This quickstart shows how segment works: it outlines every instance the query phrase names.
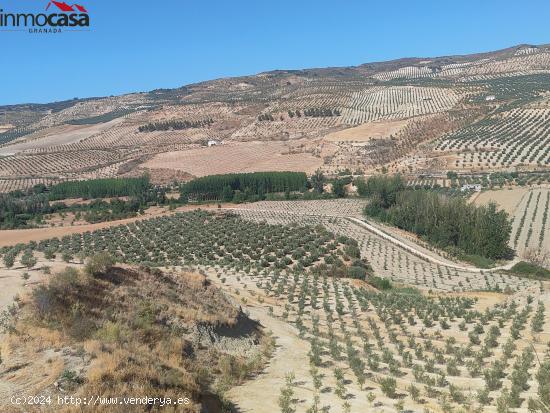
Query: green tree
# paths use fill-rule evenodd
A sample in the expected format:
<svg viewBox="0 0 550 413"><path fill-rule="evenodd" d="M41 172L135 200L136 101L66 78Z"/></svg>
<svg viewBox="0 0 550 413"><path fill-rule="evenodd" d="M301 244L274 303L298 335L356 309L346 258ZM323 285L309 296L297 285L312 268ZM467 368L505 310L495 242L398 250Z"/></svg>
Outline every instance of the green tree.
<svg viewBox="0 0 550 413"><path fill-rule="evenodd" d="M234 193L234 192L229 185L225 185L222 192L222 198L225 202L229 202L233 199Z"/></svg>
<svg viewBox="0 0 550 413"><path fill-rule="evenodd" d="M346 182L342 179L335 179L333 182L332 187L332 191L335 196L339 198L342 198L346 196L345 183Z"/></svg>
<svg viewBox="0 0 550 413"><path fill-rule="evenodd" d="M21 264L25 266L30 269L31 268L37 263L37 259L33 256L32 250L28 249L27 248L21 258Z"/></svg>
<svg viewBox="0 0 550 413"><path fill-rule="evenodd" d="M11 251L5 254L4 253L3 259L4 265L8 268L9 268L13 267L15 260L15 256Z"/></svg>
<svg viewBox="0 0 550 413"><path fill-rule="evenodd" d="M325 178L323 174L320 169L317 169L311 178L311 183L313 188L315 192L319 193L323 193L324 192L324 188Z"/></svg>

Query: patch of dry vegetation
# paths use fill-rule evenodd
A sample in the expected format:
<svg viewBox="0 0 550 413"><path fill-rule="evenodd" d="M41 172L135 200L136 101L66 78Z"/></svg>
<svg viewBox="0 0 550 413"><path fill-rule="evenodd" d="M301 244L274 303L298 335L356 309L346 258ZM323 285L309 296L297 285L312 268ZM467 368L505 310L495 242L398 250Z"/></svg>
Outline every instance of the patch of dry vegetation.
<svg viewBox="0 0 550 413"><path fill-rule="evenodd" d="M247 317L223 294L208 282L204 276L196 273L165 273L145 267L114 266L108 255L98 255L90 260L83 272L70 267L51 277L50 283L36 287L30 297L21 301L19 310L2 351L3 362L0 366L0 381L6 380L11 386L7 391L10 395L29 390L28 379L33 370L48 365L45 354L63 348L67 349L66 353L80 356L81 362L69 370L68 357L54 357L55 372L34 386L35 394L56 395L72 394L81 396L118 397L152 397L189 398L189 404L177 406L173 411L184 412L199 412L203 403L214 403L219 408L225 405L221 391L241 382L263 367L266 357L272 352L272 340L257 328L241 332L238 325ZM243 343L255 343L245 356L224 353L219 347L205 346L203 341L196 340L197 326L206 326L215 332L217 327L231 331L234 338L242 335ZM148 407L124 405L116 408L112 406L94 407L89 411L145 411ZM19 390L17 383L27 383ZM54 402L52 411L59 411ZM24 358L27 364L21 365Z"/></svg>

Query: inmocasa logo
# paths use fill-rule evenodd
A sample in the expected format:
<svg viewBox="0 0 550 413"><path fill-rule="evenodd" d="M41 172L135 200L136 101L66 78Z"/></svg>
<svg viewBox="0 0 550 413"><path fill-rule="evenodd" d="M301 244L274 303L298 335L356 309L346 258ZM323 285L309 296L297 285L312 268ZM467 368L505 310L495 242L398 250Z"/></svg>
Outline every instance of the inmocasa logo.
<svg viewBox="0 0 550 413"><path fill-rule="evenodd" d="M7 13L0 7L0 31L24 31L28 29L28 33L61 33L62 30L69 31L79 31L88 29L90 26L90 17L87 8L80 4L74 4L70 5L65 2L60 2L51 0L46 7L46 11L50 10L50 14L42 13Z"/></svg>

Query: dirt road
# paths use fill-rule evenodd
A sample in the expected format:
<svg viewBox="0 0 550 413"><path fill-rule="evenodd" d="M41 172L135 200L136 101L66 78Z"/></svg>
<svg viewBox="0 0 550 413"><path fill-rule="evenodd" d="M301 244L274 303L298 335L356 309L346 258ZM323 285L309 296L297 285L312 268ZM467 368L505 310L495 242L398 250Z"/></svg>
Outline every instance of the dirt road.
<svg viewBox="0 0 550 413"><path fill-rule="evenodd" d="M309 359L307 354L309 347L306 341L299 338L296 328L283 321L270 317L264 307L257 307L247 306L251 318L260 322L267 330L271 330L276 341L277 348L266 369L253 380L247 381L244 385L235 387L229 391L227 395L237 406L240 413L265 412L274 412L279 411L278 400L280 389L285 380L285 374L292 370L298 380L309 376ZM312 399L313 391L311 384L300 386L296 391L297 396L306 400Z"/></svg>

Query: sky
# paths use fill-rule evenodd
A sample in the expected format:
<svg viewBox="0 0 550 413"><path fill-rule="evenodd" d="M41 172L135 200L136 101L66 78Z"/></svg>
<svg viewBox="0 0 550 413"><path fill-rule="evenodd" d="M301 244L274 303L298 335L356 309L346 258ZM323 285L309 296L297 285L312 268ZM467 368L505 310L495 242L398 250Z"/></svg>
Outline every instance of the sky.
<svg viewBox="0 0 550 413"><path fill-rule="evenodd" d="M35 34L0 31L0 104L43 103L80 97L105 96L163 88L173 88L200 81L223 77L252 74L275 69L297 69L319 67L349 66L404 57L424 57L471 53L501 49L522 43L535 44L550 43L550 1L484 0L441 1L303 0L286 1L188 0L64 0L71 4L77 1L88 9L90 20L90 31L53 34ZM0 0L0 8L6 13L43 13L49 0Z"/></svg>

